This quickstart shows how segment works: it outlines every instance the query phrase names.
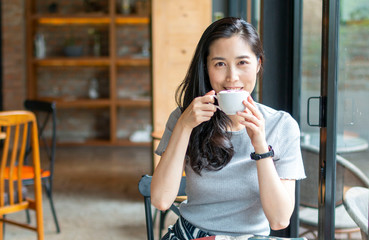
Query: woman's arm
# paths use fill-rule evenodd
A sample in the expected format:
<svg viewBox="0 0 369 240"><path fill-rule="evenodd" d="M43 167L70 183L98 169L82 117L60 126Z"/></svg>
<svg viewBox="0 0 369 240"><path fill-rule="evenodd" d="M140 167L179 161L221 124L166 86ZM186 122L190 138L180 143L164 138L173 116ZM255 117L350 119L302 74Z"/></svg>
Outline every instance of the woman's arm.
<svg viewBox="0 0 369 240"><path fill-rule="evenodd" d="M210 120L216 110L214 105L208 103L214 103L214 91L210 91L205 95L201 97L195 98L182 114L178 120L174 128L167 147L160 160L154 172L151 185L151 201L154 206L160 210L165 210L169 208L174 201L177 195L185 163L184 161L192 129L203 122Z"/></svg>
<svg viewBox="0 0 369 240"><path fill-rule="evenodd" d="M264 212L269 222L270 226L273 230L278 230L287 227L294 208L294 204L295 180L281 180L277 172L271 157L267 158L256 161L260 194L261 201ZM237 114L243 118L240 123L245 125L246 129L256 153L261 154L269 151L265 135L265 120L257 108L251 97L249 97L244 103L247 109L245 111Z"/></svg>
<svg viewBox="0 0 369 240"><path fill-rule="evenodd" d="M264 212L269 222L270 226L273 230L279 230L285 228L289 225L289 221L294 209L295 187L295 180L281 180L278 175L273 162L272 158L267 158L256 161L257 166L258 178L260 194L261 201Z"/></svg>
<svg viewBox="0 0 369 240"><path fill-rule="evenodd" d="M184 160L190 135L192 130L190 129L183 128L180 123L179 119L173 131L169 142L165 152L163 153L158 165L157 166L154 171L151 186L151 202L157 209L161 210L165 210L169 208L176 198L182 175L185 161Z"/></svg>

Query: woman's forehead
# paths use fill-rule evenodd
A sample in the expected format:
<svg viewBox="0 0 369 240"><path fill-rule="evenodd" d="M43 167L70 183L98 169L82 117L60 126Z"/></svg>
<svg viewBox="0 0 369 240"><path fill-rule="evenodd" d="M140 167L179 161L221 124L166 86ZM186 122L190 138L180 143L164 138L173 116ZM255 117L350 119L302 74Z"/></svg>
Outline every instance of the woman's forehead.
<svg viewBox="0 0 369 240"><path fill-rule="evenodd" d="M252 50L249 44L245 39L238 35L235 35L229 38L220 38L214 41L209 47L209 56L213 57L232 56L236 57L245 55L249 56L250 55L255 55Z"/></svg>

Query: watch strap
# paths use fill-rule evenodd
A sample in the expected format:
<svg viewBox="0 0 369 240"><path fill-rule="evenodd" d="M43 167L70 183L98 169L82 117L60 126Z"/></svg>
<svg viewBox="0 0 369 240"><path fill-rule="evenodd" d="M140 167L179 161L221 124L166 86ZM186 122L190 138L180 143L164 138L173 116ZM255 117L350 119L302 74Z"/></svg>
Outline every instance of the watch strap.
<svg viewBox="0 0 369 240"><path fill-rule="evenodd" d="M266 153L261 154L257 154L254 152L253 151L250 155L251 159L256 160L256 161L266 158L275 156L274 155L274 150L273 150L271 145L269 145L268 148L269 151Z"/></svg>

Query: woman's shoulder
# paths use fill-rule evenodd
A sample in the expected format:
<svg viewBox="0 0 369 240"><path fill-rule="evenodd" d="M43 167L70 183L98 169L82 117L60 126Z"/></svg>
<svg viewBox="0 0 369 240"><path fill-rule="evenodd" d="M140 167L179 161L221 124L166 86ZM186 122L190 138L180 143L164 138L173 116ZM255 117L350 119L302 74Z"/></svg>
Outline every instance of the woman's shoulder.
<svg viewBox="0 0 369 240"><path fill-rule="evenodd" d="M282 123L286 125L290 125L292 124L298 126L297 122L296 121L288 112L280 110L277 110L265 105L258 103L257 102L257 107L264 117L265 121L271 123L275 122L276 123Z"/></svg>
<svg viewBox="0 0 369 240"><path fill-rule="evenodd" d="M178 107L172 111L169 117L170 120L174 120L176 121L178 120L182 113L181 109Z"/></svg>
<svg viewBox="0 0 369 240"><path fill-rule="evenodd" d="M292 118L290 114L289 113L282 110L277 110L265 105L260 103L256 103L257 106L259 110L264 116L264 117L271 118L278 118L282 117L287 118L291 117Z"/></svg>
<svg viewBox="0 0 369 240"><path fill-rule="evenodd" d="M178 106L176 109L172 111L167 121L167 124L166 125L168 129L173 130L174 127L176 123L180 117L182 113L180 108Z"/></svg>

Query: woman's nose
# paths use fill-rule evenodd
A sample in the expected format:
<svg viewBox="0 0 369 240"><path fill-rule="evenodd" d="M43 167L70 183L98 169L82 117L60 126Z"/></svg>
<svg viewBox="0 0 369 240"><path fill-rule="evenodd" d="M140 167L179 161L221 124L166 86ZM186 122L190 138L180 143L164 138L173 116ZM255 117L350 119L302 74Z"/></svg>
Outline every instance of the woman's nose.
<svg viewBox="0 0 369 240"><path fill-rule="evenodd" d="M237 69L233 67L229 67L227 73L227 79L225 80L232 82L230 81L235 81L239 80L239 77Z"/></svg>

